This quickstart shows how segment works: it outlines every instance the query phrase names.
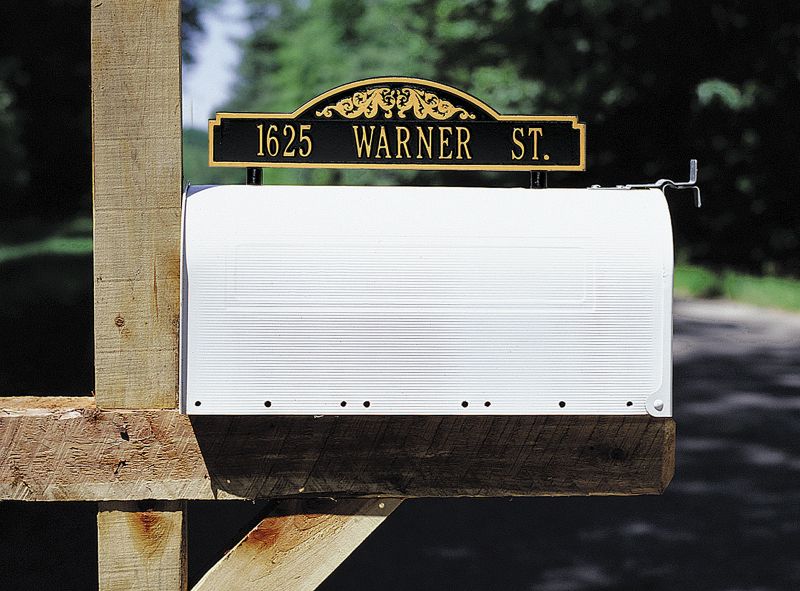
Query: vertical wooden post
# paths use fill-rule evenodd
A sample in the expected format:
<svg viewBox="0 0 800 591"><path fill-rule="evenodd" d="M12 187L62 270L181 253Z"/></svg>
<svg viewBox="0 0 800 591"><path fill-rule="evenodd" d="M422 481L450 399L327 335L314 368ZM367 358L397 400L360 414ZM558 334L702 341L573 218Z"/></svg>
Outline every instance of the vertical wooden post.
<svg viewBox="0 0 800 591"><path fill-rule="evenodd" d="M180 205L182 166L181 129L180 0L107 0L92 2L91 20L94 247L95 390L99 408L176 408L178 392L178 360ZM147 591L182 591L186 589L186 502L161 502L144 509L135 504L101 503L98 507L98 566L101 591L140 589Z"/></svg>
<svg viewBox="0 0 800 591"><path fill-rule="evenodd" d="M97 520L98 532L98 578L100 591L183 591L187 588L186 553L186 520L185 501L156 503L156 508L148 509L135 502L111 502L99 503Z"/></svg>
<svg viewBox="0 0 800 591"><path fill-rule="evenodd" d="M92 122L93 128L95 387L97 406L105 408L175 408L177 403L178 355L180 210L181 181L180 0L105 0L92 3Z"/></svg>

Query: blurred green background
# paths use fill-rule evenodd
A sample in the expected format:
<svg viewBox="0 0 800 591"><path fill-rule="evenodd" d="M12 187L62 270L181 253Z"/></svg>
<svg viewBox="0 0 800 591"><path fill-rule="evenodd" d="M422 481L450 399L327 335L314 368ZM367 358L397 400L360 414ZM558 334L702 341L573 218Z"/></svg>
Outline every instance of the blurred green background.
<svg viewBox="0 0 800 591"><path fill-rule="evenodd" d="M245 40L234 97L225 109L291 111L310 98L341 83L377 75L418 76L438 80L470 92L503 113L576 114L588 124L588 172L550 174L550 186L584 186L686 178L689 158L698 158L705 207L695 210L687 193L670 196L676 243L676 293L704 297L728 297L768 306L800 310L800 223L799 188L800 4L793 2L654 0L434 0L320 0L246 1L250 34ZM82 0L45 0L34 3L4 3L0 11L0 286L0 387L3 394L86 393L92 388L91 161L90 141L89 4ZM424 184L525 186L528 174L459 172L266 170L266 183ZM242 182L243 171L206 167L206 132L187 128L184 135L185 178L194 183ZM184 1L184 57L188 62L202 32L202 14L219 2L214 0Z"/></svg>

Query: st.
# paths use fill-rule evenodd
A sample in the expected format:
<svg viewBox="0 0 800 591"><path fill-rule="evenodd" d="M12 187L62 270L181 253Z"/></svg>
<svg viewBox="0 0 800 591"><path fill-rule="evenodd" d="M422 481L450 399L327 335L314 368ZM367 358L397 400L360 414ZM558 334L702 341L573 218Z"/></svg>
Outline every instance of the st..
<svg viewBox="0 0 800 591"><path fill-rule="evenodd" d="M512 160L521 160L530 154L530 160L539 160L539 141L543 134L543 128L539 127L530 127L526 128L518 127L512 128L512 142L515 144L511 151L511 156ZM549 160L549 155L544 153L543 160Z"/></svg>

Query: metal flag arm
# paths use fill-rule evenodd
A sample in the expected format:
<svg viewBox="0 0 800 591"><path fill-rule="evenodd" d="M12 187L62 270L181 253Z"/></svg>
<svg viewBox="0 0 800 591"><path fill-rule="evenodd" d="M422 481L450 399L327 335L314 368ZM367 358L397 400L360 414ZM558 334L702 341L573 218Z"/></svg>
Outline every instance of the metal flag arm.
<svg viewBox="0 0 800 591"><path fill-rule="evenodd" d="M664 191L668 188L680 190L687 189L691 190L694 196L695 205L698 209L702 205L700 188L697 185L698 165L696 159L691 159L689 165L689 181L675 181L668 179L659 179L653 183L643 184L635 184L619 185L614 188L631 189L656 188ZM604 188L594 184L591 188L596 189Z"/></svg>

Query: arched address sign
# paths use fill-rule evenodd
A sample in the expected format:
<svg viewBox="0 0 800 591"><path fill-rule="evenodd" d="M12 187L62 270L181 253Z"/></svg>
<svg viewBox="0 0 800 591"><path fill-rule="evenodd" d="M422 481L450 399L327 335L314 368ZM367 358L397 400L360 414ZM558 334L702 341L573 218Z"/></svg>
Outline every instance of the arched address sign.
<svg viewBox="0 0 800 591"><path fill-rule="evenodd" d="M311 100L292 113L219 113L209 124L209 165L232 167L284 167L515 170L586 170L586 129L575 116L502 115L478 99L453 87L423 79L400 77L382 77L368 79L339 86Z"/></svg>

